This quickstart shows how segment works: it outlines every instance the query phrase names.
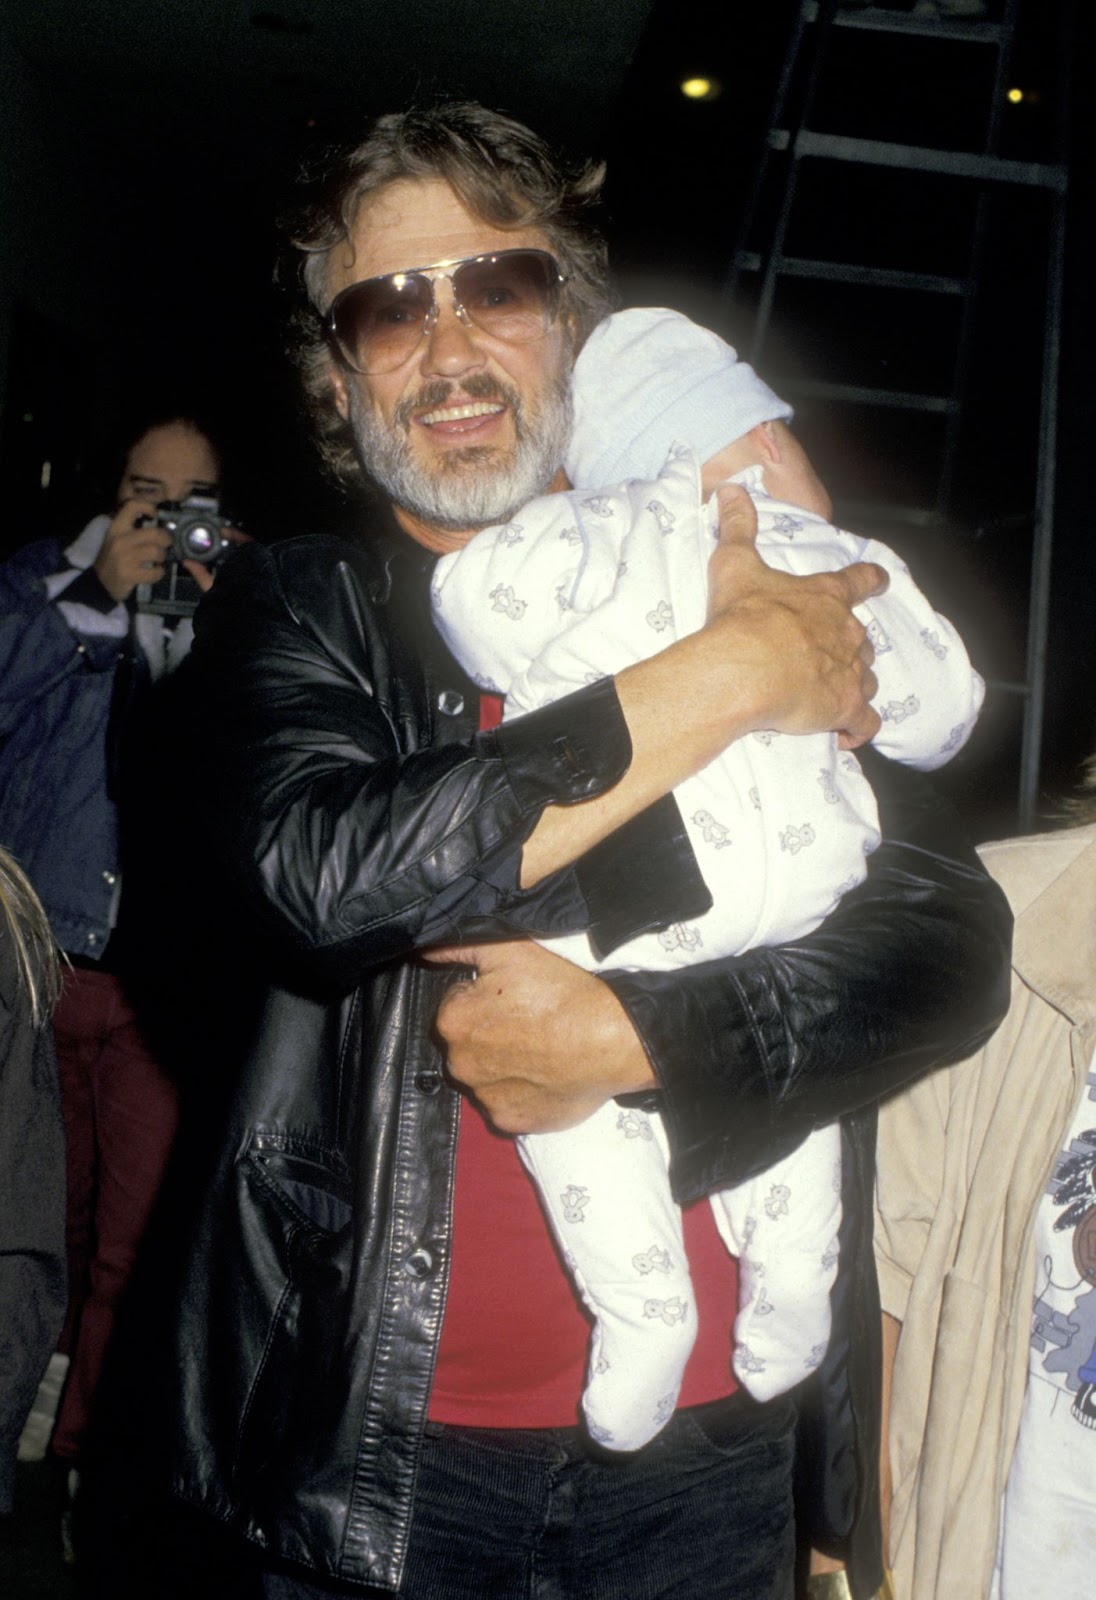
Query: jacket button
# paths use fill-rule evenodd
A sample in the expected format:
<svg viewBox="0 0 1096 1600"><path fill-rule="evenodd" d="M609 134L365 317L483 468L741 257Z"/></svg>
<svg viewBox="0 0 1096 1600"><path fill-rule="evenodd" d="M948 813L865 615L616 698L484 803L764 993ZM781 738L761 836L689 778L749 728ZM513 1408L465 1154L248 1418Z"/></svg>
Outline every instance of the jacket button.
<svg viewBox="0 0 1096 1600"><path fill-rule="evenodd" d="M438 1093L442 1085L442 1077L440 1073L434 1072L422 1072L415 1077L415 1086L418 1091L426 1095L432 1095Z"/></svg>
<svg viewBox="0 0 1096 1600"><path fill-rule="evenodd" d="M409 1275L418 1279L423 1279L429 1275L433 1268L433 1257L429 1251L419 1248L412 1252L405 1260L404 1269Z"/></svg>
<svg viewBox="0 0 1096 1600"><path fill-rule="evenodd" d="M102 875L104 882L109 886L113 886L116 881L116 874L110 871L104 871Z"/></svg>
<svg viewBox="0 0 1096 1600"><path fill-rule="evenodd" d="M437 708L445 716L458 716L463 712L465 704L464 698L459 692L452 690L444 690L439 693L437 700Z"/></svg>

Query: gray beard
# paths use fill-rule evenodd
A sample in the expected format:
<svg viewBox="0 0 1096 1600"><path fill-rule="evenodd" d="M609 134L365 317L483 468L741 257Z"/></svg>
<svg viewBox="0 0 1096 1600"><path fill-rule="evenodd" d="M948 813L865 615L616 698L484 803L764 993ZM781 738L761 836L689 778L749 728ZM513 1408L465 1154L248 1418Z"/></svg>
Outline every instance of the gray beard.
<svg viewBox="0 0 1096 1600"><path fill-rule="evenodd" d="M525 502L546 491L561 465L572 427L573 413L569 372L555 379L534 412L528 416L516 391L483 376L473 376L460 387L473 399L503 398L510 406L515 426L515 447L507 459L499 460L497 451L484 445L452 450L429 471L412 457L409 429L411 413L422 406L431 409L444 404L457 385L441 381L398 408L391 424L381 418L355 384L349 387L349 420L364 469L396 504L431 526L458 532L506 522Z"/></svg>

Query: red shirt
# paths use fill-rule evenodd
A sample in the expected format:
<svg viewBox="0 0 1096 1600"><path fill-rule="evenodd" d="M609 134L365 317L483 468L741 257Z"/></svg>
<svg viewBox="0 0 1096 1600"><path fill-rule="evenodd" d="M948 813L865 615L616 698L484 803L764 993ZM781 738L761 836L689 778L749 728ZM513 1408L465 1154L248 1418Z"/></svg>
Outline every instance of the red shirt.
<svg viewBox="0 0 1096 1600"><path fill-rule="evenodd" d="M568 1426L576 1422L585 1381L590 1330L589 1318L559 1257L535 1189L510 1138L497 1134L467 1099L462 1106L455 1181L450 1282L429 1413L434 1421L473 1426L508 1428ZM737 1386L731 1367L731 1332L737 1307L737 1264L726 1252L707 1202L700 1202L684 1212L684 1237L698 1317L698 1336L684 1376L679 1405L697 1404L729 1395ZM484 729L497 726L502 719L502 697L481 695L480 724Z"/></svg>
<svg viewBox="0 0 1096 1600"><path fill-rule="evenodd" d="M486 1427L521 1428L574 1425L585 1380L591 1325L558 1255L534 1187L510 1139L494 1132L474 1106L464 1101L458 1142L450 1286L429 1413L434 1421ZM737 1308L737 1271L720 1238L706 1200L684 1211L684 1233L698 1316L698 1336L686 1370L679 1405L692 1405L729 1395L737 1386L731 1368L731 1332Z"/></svg>

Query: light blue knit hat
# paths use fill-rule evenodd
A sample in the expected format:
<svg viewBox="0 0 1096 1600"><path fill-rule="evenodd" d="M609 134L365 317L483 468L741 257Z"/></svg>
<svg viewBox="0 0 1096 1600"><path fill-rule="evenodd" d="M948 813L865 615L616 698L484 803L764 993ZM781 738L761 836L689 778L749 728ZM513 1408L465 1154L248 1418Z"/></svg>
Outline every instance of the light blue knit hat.
<svg viewBox="0 0 1096 1600"><path fill-rule="evenodd" d="M702 463L762 421L791 418L792 411L720 337L667 308L637 308L612 314L595 329L578 357L573 373L574 427L564 466L571 483L580 488L604 487L628 478L653 479L658 475L674 442L692 444Z"/></svg>

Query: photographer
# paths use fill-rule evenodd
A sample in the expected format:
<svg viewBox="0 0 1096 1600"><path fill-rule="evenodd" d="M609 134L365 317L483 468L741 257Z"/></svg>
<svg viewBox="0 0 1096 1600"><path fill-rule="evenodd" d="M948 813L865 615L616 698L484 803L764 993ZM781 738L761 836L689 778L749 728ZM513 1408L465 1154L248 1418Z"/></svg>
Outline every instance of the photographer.
<svg viewBox="0 0 1096 1600"><path fill-rule="evenodd" d="M55 939L69 960L54 1022L67 1142L69 1311L60 1346L72 1358L51 1448L70 1468L78 1465L97 1382L116 1316L167 1162L177 1122L176 1092L134 1011L116 926L121 890L118 761L146 687L179 664L193 636L190 615L232 544L245 538L217 513L220 457L206 430L188 415L169 412L143 422L126 443L114 514L96 516L66 549L54 538L31 543L0 567L0 841L24 867L45 907Z"/></svg>

